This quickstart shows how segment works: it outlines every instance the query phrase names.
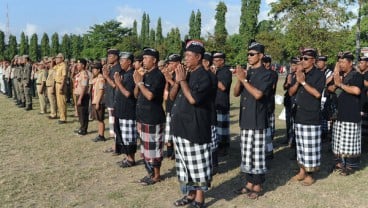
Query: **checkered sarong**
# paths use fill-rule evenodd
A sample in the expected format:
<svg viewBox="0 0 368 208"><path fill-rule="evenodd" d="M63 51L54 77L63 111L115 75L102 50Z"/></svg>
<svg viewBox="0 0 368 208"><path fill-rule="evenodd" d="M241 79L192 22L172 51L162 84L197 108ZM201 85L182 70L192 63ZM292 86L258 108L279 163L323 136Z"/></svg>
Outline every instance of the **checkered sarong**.
<svg viewBox="0 0 368 208"><path fill-rule="evenodd" d="M341 157L355 157L360 155L361 153L361 124L359 123L346 122L340 121L336 121L333 126L332 141L332 149L334 154Z"/></svg>
<svg viewBox="0 0 368 208"><path fill-rule="evenodd" d="M219 142L217 135L217 131L216 126L211 125L211 144L210 142L211 151L214 152L217 150Z"/></svg>
<svg viewBox="0 0 368 208"><path fill-rule="evenodd" d="M165 130L165 134L164 139L165 143L173 142L172 141L172 136L170 131L170 127L171 117L170 113L167 113L166 116Z"/></svg>
<svg viewBox="0 0 368 208"><path fill-rule="evenodd" d="M297 160L300 165L305 168L306 172L313 172L319 169L320 165L321 155L321 125L306 125L295 123L296 149L297 147Z"/></svg>
<svg viewBox="0 0 368 208"><path fill-rule="evenodd" d="M159 163L162 161L163 157L163 136L164 124L153 125L145 124L138 122L137 123L137 127L138 133L141 139L141 152L142 156L147 162L154 163Z"/></svg>
<svg viewBox="0 0 368 208"><path fill-rule="evenodd" d="M212 179L212 159L211 148L209 143L201 144L193 143L183 138L174 136L173 137L175 148L176 170L179 181L187 185L196 186L208 186L208 185Z"/></svg>
<svg viewBox="0 0 368 208"><path fill-rule="evenodd" d="M118 119L119 124L118 127L120 128L116 128L115 131L115 135L121 135L122 145L136 145L138 135L136 125L136 121L134 120Z"/></svg>
<svg viewBox="0 0 368 208"><path fill-rule="evenodd" d="M368 139L368 113L364 112L362 116L362 126L361 124L362 137Z"/></svg>
<svg viewBox="0 0 368 208"><path fill-rule="evenodd" d="M264 174L267 170L266 166L265 153L265 149L266 129L254 130L248 130L250 129L244 130L244 128L241 132L241 154L242 158L241 165L241 171L246 173L253 174Z"/></svg>
<svg viewBox="0 0 368 208"><path fill-rule="evenodd" d="M217 126L216 124L217 132L217 137L218 141L224 144L225 143L229 143L230 141L230 129L229 131L230 123L230 118L229 113L223 114L219 112L221 111L217 111Z"/></svg>

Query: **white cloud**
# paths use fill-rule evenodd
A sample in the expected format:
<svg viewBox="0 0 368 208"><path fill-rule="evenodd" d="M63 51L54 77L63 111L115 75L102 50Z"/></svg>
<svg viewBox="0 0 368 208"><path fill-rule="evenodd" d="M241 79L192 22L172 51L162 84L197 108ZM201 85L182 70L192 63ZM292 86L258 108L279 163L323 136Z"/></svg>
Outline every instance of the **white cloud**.
<svg viewBox="0 0 368 208"><path fill-rule="evenodd" d="M38 31L38 29L37 25L32 24L28 23L27 22L25 29L23 30L25 34L25 35L29 36L29 37L35 33L39 32Z"/></svg>
<svg viewBox="0 0 368 208"><path fill-rule="evenodd" d="M133 8L125 5L126 6L119 6L117 9L119 14L118 15L116 18L118 22L121 22L122 26L125 27L132 27L135 19L138 22L136 23L140 23L140 21L139 21L142 17L143 13L144 12L140 9Z"/></svg>

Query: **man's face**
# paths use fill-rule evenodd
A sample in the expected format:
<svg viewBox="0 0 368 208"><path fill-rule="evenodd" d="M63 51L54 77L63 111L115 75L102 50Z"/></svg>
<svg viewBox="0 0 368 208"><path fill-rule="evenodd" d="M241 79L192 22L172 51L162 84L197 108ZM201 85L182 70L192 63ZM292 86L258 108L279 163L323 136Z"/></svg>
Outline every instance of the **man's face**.
<svg viewBox="0 0 368 208"><path fill-rule="evenodd" d="M201 57L201 55L193 52L191 51L186 51L185 54L184 61L185 59L186 66L190 69L192 69L197 66Z"/></svg>
<svg viewBox="0 0 368 208"><path fill-rule="evenodd" d="M301 58L302 65L304 69L308 69L312 68L315 62L315 58L311 56L305 55L302 57Z"/></svg>
<svg viewBox="0 0 368 208"><path fill-rule="evenodd" d="M257 51L253 50L249 50L247 54L248 62L251 65L255 65L261 62L262 57L263 59L263 54L262 54Z"/></svg>
<svg viewBox="0 0 368 208"><path fill-rule="evenodd" d="M143 67L148 70L152 69L155 66L156 62L156 58L152 56L148 55L144 55L143 58Z"/></svg>
<svg viewBox="0 0 368 208"><path fill-rule="evenodd" d="M352 67L353 64L352 61L348 60L350 59L343 58L345 59L340 59L339 63L340 65L341 70L344 72L345 72L349 71Z"/></svg>
<svg viewBox="0 0 368 208"><path fill-rule="evenodd" d="M364 71L368 69L368 61L360 61L359 64L359 69L362 71Z"/></svg>
<svg viewBox="0 0 368 208"><path fill-rule="evenodd" d="M223 67L224 65L224 59L220 58L214 58L213 61L213 65L217 68Z"/></svg>
<svg viewBox="0 0 368 208"><path fill-rule="evenodd" d="M85 66L83 66L85 65L81 63L77 63L77 67L78 71L79 71L83 70Z"/></svg>
<svg viewBox="0 0 368 208"><path fill-rule="evenodd" d="M56 64L58 64L64 61L63 60L61 57L56 57L55 60Z"/></svg>
<svg viewBox="0 0 368 208"><path fill-rule="evenodd" d="M167 63L167 68L169 72L170 72L174 71L176 67L181 63L179 62L171 62L173 61Z"/></svg>
<svg viewBox="0 0 368 208"><path fill-rule="evenodd" d="M320 69L324 69L326 65L326 62L321 60L318 60L316 63L317 67Z"/></svg>
<svg viewBox="0 0 368 208"><path fill-rule="evenodd" d="M96 68L92 68L92 72L94 78L95 77L99 74L99 69Z"/></svg>
<svg viewBox="0 0 368 208"><path fill-rule="evenodd" d="M108 59L108 63L110 64L114 64L118 59L118 56L114 54L108 54L108 58L106 59Z"/></svg>
<svg viewBox="0 0 368 208"><path fill-rule="evenodd" d="M119 62L122 69L126 70L129 69L130 63L131 63L129 59L125 58L120 58Z"/></svg>
<svg viewBox="0 0 368 208"><path fill-rule="evenodd" d="M138 68L142 67L142 62L138 61L134 61L133 65L134 69L140 69Z"/></svg>

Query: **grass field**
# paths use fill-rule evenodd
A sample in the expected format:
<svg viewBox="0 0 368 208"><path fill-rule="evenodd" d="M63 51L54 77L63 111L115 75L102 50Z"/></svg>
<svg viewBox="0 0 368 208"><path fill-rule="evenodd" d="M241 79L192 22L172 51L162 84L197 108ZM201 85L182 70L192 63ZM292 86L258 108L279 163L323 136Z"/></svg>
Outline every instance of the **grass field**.
<svg viewBox="0 0 368 208"><path fill-rule="evenodd" d="M38 115L38 100L34 98L35 110L28 112L17 108L12 100L0 94L0 156L1 160L0 177L0 207L150 207L173 207L172 202L181 197L174 167L174 161L165 159L162 168L163 181L152 186L144 187L134 182L146 175L144 167L138 155L138 165L129 169L118 168L116 162L123 160L123 156L113 156L102 151L113 145L113 140L100 143L95 143L90 140L96 136L97 129L96 122L91 122L88 135L80 137L72 132L78 125L77 119L73 117L72 107L68 107L68 124L58 125L55 120L49 120L43 115ZM323 144L321 170L316 174L317 182L309 187L304 187L297 183L287 182L297 171L296 161L289 159L293 151L280 143L284 140L285 126L284 121L276 120L275 157L270 163L264 186L264 195L255 201L249 200L244 196L236 196L232 191L243 184L243 177L239 172L240 157L238 118L239 98L231 98L231 129L232 141L229 155L220 159L218 174L214 176L212 187L206 194L206 205L212 207L342 207L368 207L367 189L368 185L367 150L362 156L361 170L352 175L344 177L334 173L329 174L329 170L333 163L328 144ZM284 78L280 78L278 89L278 94L283 95L281 87ZM276 119L281 111L282 106L278 105L276 111Z"/></svg>

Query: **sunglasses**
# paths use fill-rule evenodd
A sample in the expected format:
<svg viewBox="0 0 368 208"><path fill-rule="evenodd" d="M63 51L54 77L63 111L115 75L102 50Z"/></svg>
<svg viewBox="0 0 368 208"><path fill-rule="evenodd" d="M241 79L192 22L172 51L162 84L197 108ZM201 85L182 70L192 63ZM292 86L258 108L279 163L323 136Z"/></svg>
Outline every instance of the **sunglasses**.
<svg viewBox="0 0 368 208"><path fill-rule="evenodd" d="M247 53L247 56L253 56L258 54L260 53Z"/></svg>
<svg viewBox="0 0 368 208"><path fill-rule="evenodd" d="M314 58L310 57L302 57L301 60L307 61Z"/></svg>

